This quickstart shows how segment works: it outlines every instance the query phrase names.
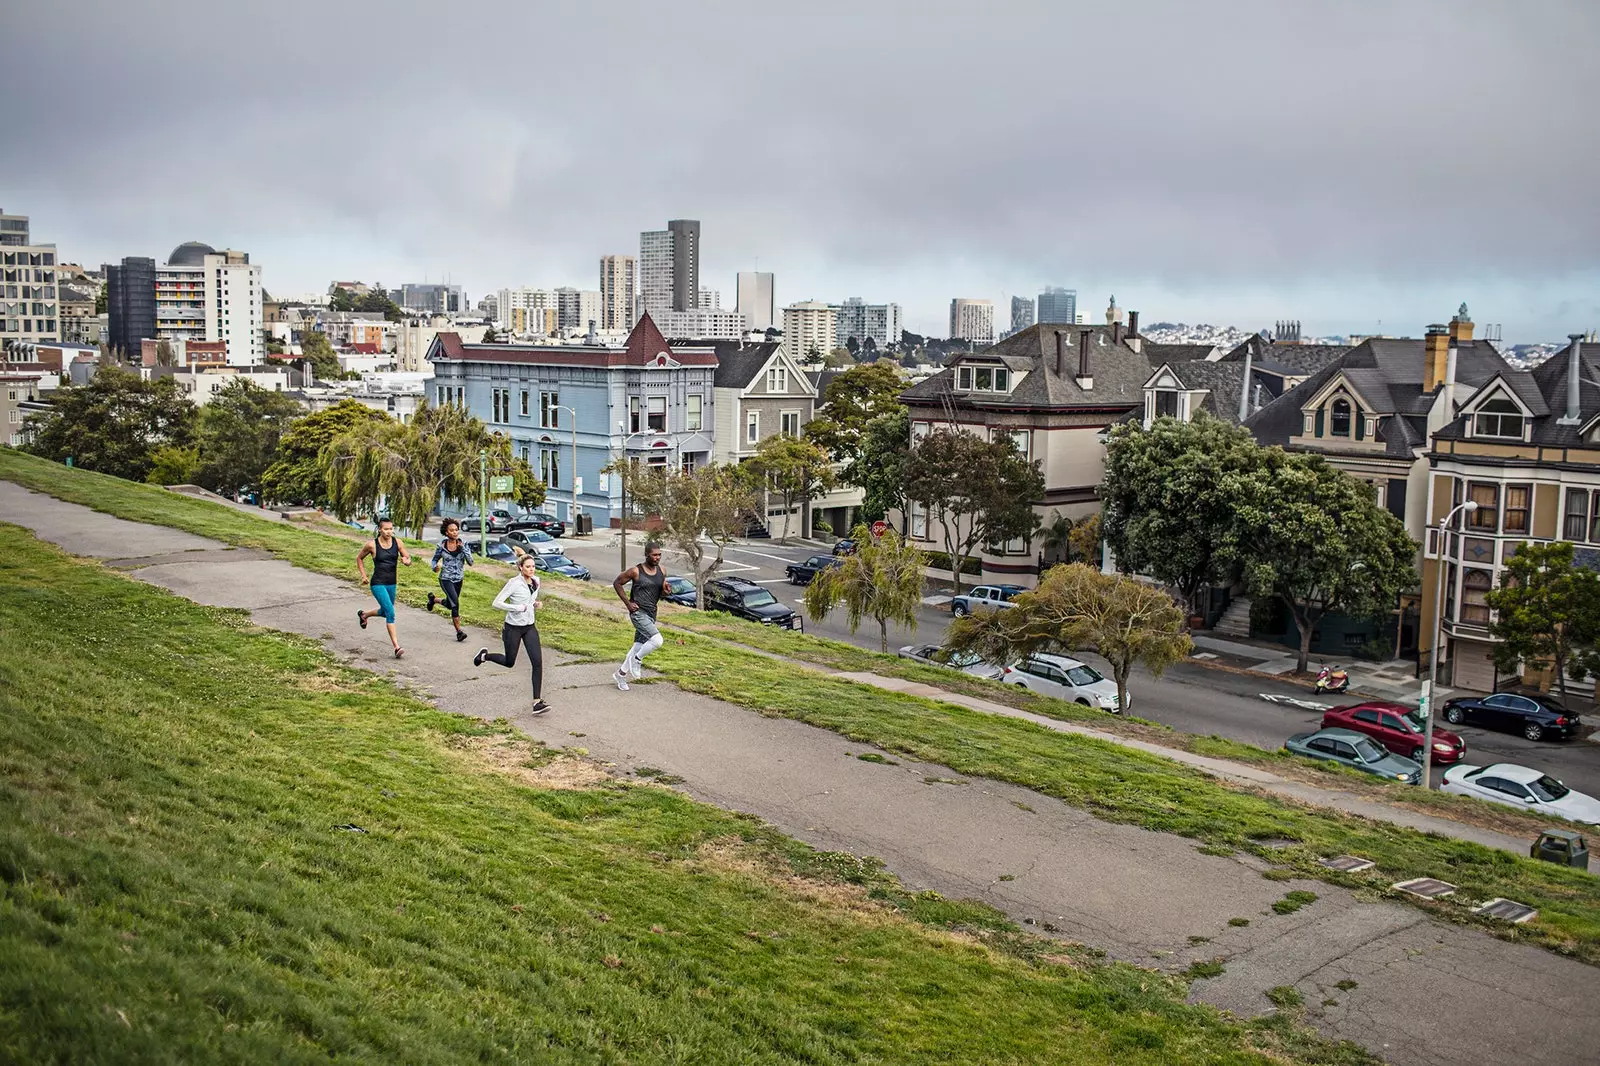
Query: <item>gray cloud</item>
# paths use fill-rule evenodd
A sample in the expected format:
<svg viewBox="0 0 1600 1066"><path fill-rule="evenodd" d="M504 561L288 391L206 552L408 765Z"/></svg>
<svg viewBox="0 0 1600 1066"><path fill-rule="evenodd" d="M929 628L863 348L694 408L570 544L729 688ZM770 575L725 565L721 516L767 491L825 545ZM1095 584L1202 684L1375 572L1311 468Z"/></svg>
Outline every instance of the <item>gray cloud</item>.
<svg viewBox="0 0 1600 1066"><path fill-rule="evenodd" d="M1327 329L1358 328L1378 317L1412 331L1467 298L1481 318L1539 337L1600 325L1600 212L1596 211L1600 9L1581 0L1527 6L1473 2L966 3L658 4L278 4L271 7L97 2L23 7L6 15L10 131L0 147L0 206L34 215L36 233L87 261L164 252L188 237L245 248L266 265L269 289L303 290L349 275L394 282L449 273L476 292L508 283L590 283L599 254L636 248L637 232L677 216L704 220L706 281L731 296L732 272L756 261L779 273L780 299L864 295L906 303L916 325L939 330L947 300L1076 284L1087 307L1114 291L1152 316L1259 323L1290 314Z"/></svg>

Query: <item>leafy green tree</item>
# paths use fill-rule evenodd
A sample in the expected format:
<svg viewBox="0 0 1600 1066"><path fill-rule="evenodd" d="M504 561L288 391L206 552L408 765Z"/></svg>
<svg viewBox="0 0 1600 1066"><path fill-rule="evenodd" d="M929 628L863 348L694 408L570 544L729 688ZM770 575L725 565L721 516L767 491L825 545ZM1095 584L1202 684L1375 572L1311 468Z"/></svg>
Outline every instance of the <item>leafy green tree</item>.
<svg viewBox="0 0 1600 1066"><path fill-rule="evenodd" d="M869 521L882 519L892 510L903 510L905 505L905 470L910 451L910 411L902 406L892 412L877 416L865 426L858 456L844 468L843 480L864 490L861 516Z"/></svg>
<svg viewBox="0 0 1600 1066"><path fill-rule="evenodd" d="M96 294L94 312L97 315L108 313L108 304L109 296L108 281L102 281Z"/></svg>
<svg viewBox="0 0 1600 1066"><path fill-rule="evenodd" d="M1102 517L1100 513L1096 513L1074 524L1069 535L1069 556L1072 561L1084 562L1097 568L1101 565L1103 536L1102 531Z"/></svg>
<svg viewBox="0 0 1600 1066"><path fill-rule="evenodd" d="M1050 518L1042 523L1040 528L1041 542L1041 550L1045 558L1052 562L1067 561L1071 555L1072 535L1074 524L1072 520L1064 516L1058 511L1052 511Z"/></svg>
<svg viewBox="0 0 1600 1066"><path fill-rule="evenodd" d="M869 336L862 342L862 351L870 355L878 352L878 345L874 338Z"/></svg>
<svg viewBox="0 0 1600 1066"><path fill-rule="evenodd" d="M173 367L175 363L175 354L169 340L163 339L158 342L156 350L156 365L160 367Z"/></svg>
<svg viewBox="0 0 1600 1066"><path fill-rule="evenodd" d="M513 502L525 510L537 510L544 504L547 494L547 484L536 475L528 460L516 455L511 461L510 470L514 480Z"/></svg>
<svg viewBox="0 0 1600 1066"><path fill-rule="evenodd" d="M1525 662L1553 666L1560 693L1565 696L1568 675L1577 681L1587 673L1600 673L1600 654L1595 647L1600 638L1600 574L1574 564L1574 546L1567 542L1521 544L1514 555L1506 560L1499 587L1486 594L1486 603L1495 614L1489 631L1498 641L1494 654L1499 671L1515 674Z"/></svg>
<svg viewBox="0 0 1600 1066"><path fill-rule="evenodd" d="M828 384L815 419L806 425L804 434L828 450L835 461L850 463L860 458L867 425L875 419L905 409L898 399L906 386L905 381L890 363L872 362L853 366L839 374Z"/></svg>
<svg viewBox="0 0 1600 1066"><path fill-rule="evenodd" d="M269 500L318 507L330 506L331 498L319 461L320 454L330 442L363 426L392 422L388 415L351 399L343 399L332 407L296 418L282 434L272 462L261 476L262 494Z"/></svg>
<svg viewBox="0 0 1600 1066"><path fill-rule="evenodd" d="M905 464L905 500L924 509L930 534L941 539L949 557L956 594L961 594L961 569L982 545L1032 536L1040 521L1033 504L1044 496L1044 480L1037 465L1022 458L1008 435L989 442L967 431L941 428L920 439L910 450Z"/></svg>
<svg viewBox="0 0 1600 1066"><path fill-rule="evenodd" d="M29 418L25 426L31 438L24 450L55 461L70 459L79 467L143 483L151 472L156 451L166 445L185 447L192 442L196 410L171 377L145 381L137 374L113 365L102 365L92 380L84 385L64 386L47 394L50 410Z"/></svg>
<svg viewBox="0 0 1600 1066"><path fill-rule="evenodd" d="M771 490L783 500L784 522L780 543L786 544L790 531L792 511L797 504L803 506L830 490L836 482L828 454L812 440L783 434L774 434L761 442L755 455L745 464L766 477Z"/></svg>
<svg viewBox="0 0 1600 1066"><path fill-rule="evenodd" d="M1039 651L1095 651L1109 663L1118 690L1118 708L1128 707L1127 681L1135 665L1142 665L1158 677L1167 666L1182 660L1193 650L1182 611L1163 590L1125 575L1105 574L1090 565L1076 563L1048 569L1036 590L1017 595L1010 610L979 612L953 622L946 644L956 650L974 652L991 661L1010 661Z"/></svg>
<svg viewBox="0 0 1600 1066"><path fill-rule="evenodd" d="M700 605L704 607L705 583L721 569L728 544L744 532L747 522L760 506L761 495L749 475L738 466L710 464L685 472L664 467L646 467L634 460L607 468L623 475L632 503L645 513L659 518L658 538L680 551L688 562L696 584Z"/></svg>
<svg viewBox="0 0 1600 1066"><path fill-rule="evenodd" d="M198 414L195 439L201 463L194 475L198 484L210 490L229 495L261 486L263 474L273 462L281 437L303 410L298 402L282 393L265 389L245 379L237 377L225 385Z"/></svg>
<svg viewBox="0 0 1600 1066"><path fill-rule="evenodd" d="M344 378L344 372L326 335L320 331L312 330L304 333L301 342L302 355L310 362L315 376L318 380L335 381Z"/></svg>
<svg viewBox="0 0 1600 1066"><path fill-rule="evenodd" d="M1418 583L1413 563L1417 549L1400 520L1377 505L1373 489L1315 455L1288 454L1278 449L1266 449L1255 469L1227 474L1222 482L1225 493L1234 500L1235 515L1224 541L1222 562L1238 568L1252 597L1280 599L1292 616L1300 635L1298 670L1306 671L1315 626L1330 611L1367 618L1391 611L1401 594Z"/></svg>
<svg viewBox="0 0 1600 1066"><path fill-rule="evenodd" d="M1228 475L1247 474L1260 466L1267 456L1249 431L1203 414L1187 424L1170 418L1157 419L1148 431L1135 422L1114 426L1107 441L1101 494L1104 534L1120 570L1149 576L1176 589L1192 609L1200 590L1209 583L1230 582L1233 576L1220 554L1235 518L1236 499L1228 491Z"/></svg>
<svg viewBox="0 0 1600 1066"><path fill-rule="evenodd" d="M200 457L198 449L193 446L164 445L153 452L151 469L146 476L147 483L166 486L191 484L195 483L195 475L200 467Z"/></svg>
<svg viewBox="0 0 1600 1066"><path fill-rule="evenodd" d="M865 617L877 621L880 632L880 652L889 652L888 626L892 623L916 630L923 594L925 555L891 530L876 538L867 524L860 524L851 533L859 547L855 553L845 557L837 567L819 571L805 590L805 607L812 620L819 621L837 605L844 604L851 633L855 633Z"/></svg>
<svg viewBox="0 0 1600 1066"><path fill-rule="evenodd" d="M847 349L841 348L834 349L825 356L816 348L812 348L808 353L808 362L822 362L826 368L848 368L855 365L855 361L850 355Z"/></svg>
<svg viewBox="0 0 1600 1066"><path fill-rule="evenodd" d="M860 343L856 337L852 336L847 338L845 346L846 349L852 357L857 356L861 347Z"/></svg>
<svg viewBox="0 0 1600 1066"><path fill-rule="evenodd" d="M359 426L329 443L320 454L319 465L328 488L331 506L339 517L347 520L360 513L376 514L381 506L397 525L419 535L442 499L477 500L483 485L480 469L480 452L487 452L490 472L515 469L509 438L490 432L483 423L454 403L436 407L423 403L408 424L391 421Z"/></svg>
<svg viewBox="0 0 1600 1066"><path fill-rule="evenodd" d="M352 311L366 313L382 313L388 321L398 321L405 317L405 313L380 286L353 300Z"/></svg>
<svg viewBox="0 0 1600 1066"><path fill-rule="evenodd" d="M356 296L350 289L336 288L330 295L330 310L337 312L352 312L355 308Z"/></svg>

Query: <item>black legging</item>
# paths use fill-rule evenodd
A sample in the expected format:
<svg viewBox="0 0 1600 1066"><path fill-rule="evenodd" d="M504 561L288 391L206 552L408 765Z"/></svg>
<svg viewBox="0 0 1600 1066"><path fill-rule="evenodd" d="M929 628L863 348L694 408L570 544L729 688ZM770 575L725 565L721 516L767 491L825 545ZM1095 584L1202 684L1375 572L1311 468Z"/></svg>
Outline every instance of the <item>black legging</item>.
<svg viewBox="0 0 1600 1066"><path fill-rule="evenodd" d="M535 625L512 625L508 623L503 626L502 633L504 654L490 653L484 660L509 668L517 662L519 644L526 647L531 664L533 695L536 701L541 698L542 682L542 653L539 635Z"/></svg>
<svg viewBox="0 0 1600 1066"><path fill-rule="evenodd" d="M439 584L444 593L444 604L448 607L453 620L459 618L459 603L463 582L459 580L453 581L440 577Z"/></svg>

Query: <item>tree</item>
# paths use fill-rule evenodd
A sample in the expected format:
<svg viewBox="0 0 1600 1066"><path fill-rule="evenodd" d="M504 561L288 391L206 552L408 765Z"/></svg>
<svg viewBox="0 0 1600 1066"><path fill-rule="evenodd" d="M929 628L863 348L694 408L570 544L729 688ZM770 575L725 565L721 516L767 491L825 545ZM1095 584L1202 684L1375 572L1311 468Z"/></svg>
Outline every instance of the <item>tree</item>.
<svg viewBox="0 0 1600 1066"><path fill-rule="evenodd" d="M924 509L930 533L936 529L949 557L956 594L961 593L961 569L981 545L1031 537L1040 522L1032 504L1044 495L1044 480L1037 465L1022 458L1008 435L988 442L967 431L940 428L922 438L910 450L906 461L905 500Z"/></svg>
<svg viewBox="0 0 1600 1066"><path fill-rule="evenodd" d="M226 384L198 414L195 437L200 462L194 476L197 483L210 490L229 495L260 486L264 472L273 462L281 437L303 410L297 401L282 393L265 389L243 378L236 378Z"/></svg>
<svg viewBox="0 0 1600 1066"><path fill-rule="evenodd" d="M1227 488L1228 475L1249 473L1265 462L1266 450L1259 446L1249 431L1203 414L1188 424L1161 417L1147 430L1136 422L1114 426L1108 437L1101 492L1104 533L1119 570L1143 574L1177 589L1191 609L1206 584L1231 581L1233 576L1220 554L1234 520L1236 500Z"/></svg>
<svg viewBox="0 0 1600 1066"><path fill-rule="evenodd" d="M1049 520L1043 522L1040 528L1042 555L1051 562L1068 561L1071 556L1072 534L1075 525L1072 520L1064 516L1058 511L1053 511Z"/></svg>
<svg viewBox="0 0 1600 1066"><path fill-rule="evenodd" d="M861 347L860 343L856 337L852 336L847 338L845 348L852 357L857 357Z"/></svg>
<svg viewBox="0 0 1600 1066"><path fill-rule="evenodd" d="M547 492L547 484L537 476L528 461L519 455L512 459L510 471L514 480L514 489L512 500L521 508L531 511L541 508L546 500Z"/></svg>
<svg viewBox="0 0 1600 1066"><path fill-rule="evenodd" d="M164 338L158 342L156 350L156 365L160 367L171 367L175 365L175 354L169 341Z"/></svg>
<svg viewBox="0 0 1600 1066"><path fill-rule="evenodd" d="M1069 554L1072 561L1084 562L1097 568L1101 566L1102 552L1102 517L1099 512L1074 524L1069 535Z"/></svg>
<svg viewBox="0 0 1600 1066"><path fill-rule="evenodd" d="M312 330L303 334L301 344L303 357L310 361L314 375L317 379L331 381L343 378L344 372L326 335L320 331Z"/></svg>
<svg viewBox="0 0 1600 1066"><path fill-rule="evenodd" d="M328 507L332 500L318 459L322 451L333 440L364 426L392 422L387 414L348 398L324 410L302 416L294 420L281 435L273 460L261 476L262 495L268 500L318 507Z"/></svg>
<svg viewBox="0 0 1600 1066"><path fill-rule="evenodd" d="M1574 546L1569 542L1523 543L1505 563L1500 586L1486 594L1486 603L1495 614L1489 631L1499 642L1494 651L1497 668L1506 673L1516 673L1523 662L1552 664L1561 696L1566 696L1566 677L1576 680L1588 673L1600 672L1600 654L1595 649L1600 636L1600 575L1589 569L1574 565Z"/></svg>
<svg viewBox="0 0 1600 1066"><path fill-rule="evenodd" d="M910 450L910 417L908 408L901 406L897 410L878 416L866 425L857 456L844 468L843 479L865 490L861 514L868 521L882 519L892 510L905 510L905 472Z"/></svg>
<svg viewBox="0 0 1600 1066"><path fill-rule="evenodd" d="M866 353L871 354L878 352L878 347L877 343L873 337L869 336L862 342L862 350Z"/></svg>
<svg viewBox="0 0 1600 1066"><path fill-rule="evenodd" d="M499 343L499 337L495 328L491 326L486 328L480 342L484 344L494 344Z"/></svg>
<svg viewBox="0 0 1600 1066"><path fill-rule="evenodd" d="M891 622L915 630L923 595L925 555L891 530L875 538L869 525L860 524L851 533L859 547L855 553L844 557L839 566L819 571L805 590L805 607L813 622L823 619L836 605L844 604L851 633L855 633L864 617L879 623L881 652L889 651L888 627Z"/></svg>
<svg viewBox="0 0 1600 1066"><path fill-rule="evenodd" d="M406 316L404 310L391 299L387 292L380 287L375 288L364 295L358 297L353 301L352 310L365 313L382 313L388 321L398 321Z"/></svg>
<svg viewBox="0 0 1600 1066"><path fill-rule="evenodd" d="M109 292L108 281L102 281L96 293L94 313L97 315L108 313Z"/></svg>
<svg viewBox="0 0 1600 1066"><path fill-rule="evenodd" d="M1222 563L1237 566L1252 597L1278 599L1288 608L1300 634L1298 670L1306 671L1316 624L1330 611L1369 617L1392 610L1400 594L1417 584L1413 562L1417 549L1400 520L1377 505L1373 488L1332 466L1323 457L1265 449L1261 463L1252 471L1231 473L1223 478L1223 490L1234 500L1235 516L1223 542Z"/></svg>
<svg viewBox="0 0 1600 1066"><path fill-rule="evenodd" d="M817 417L805 427L806 435L828 450L836 462L853 462L861 456L862 438L868 425L873 419L905 409L898 398L906 386L904 380L891 364L874 362L854 366L835 376L824 391L824 401L817 412Z"/></svg>
<svg viewBox="0 0 1600 1066"><path fill-rule="evenodd" d="M623 475L633 503L641 510L660 519L659 537L684 554L694 575L700 606L704 606L705 584L723 565L726 546L744 532L748 520L760 505L760 493L746 472L735 466L711 464L686 472L664 468L646 468L632 459L617 471Z"/></svg>
<svg viewBox="0 0 1600 1066"><path fill-rule="evenodd" d="M88 384L63 386L48 394L50 411L29 418L25 428L31 439L24 450L58 462L70 458L79 467L143 483L152 469L155 451L167 445L188 446L192 441L196 410L171 377L148 381L115 365L102 365Z"/></svg>
<svg viewBox="0 0 1600 1066"><path fill-rule="evenodd" d="M1127 682L1134 665L1143 665L1158 677L1166 667L1187 657L1193 646L1185 628L1183 612L1163 590L1122 574L1104 574L1092 566L1076 563L1048 569L1036 590L1017 595L1010 609L978 612L952 623L946 645L956 650L974 652L991 661L1011 661L1037 651L1095 651L1109 662L1117 688L1119 708L1128 706Z"/></svg>
<svg viewBox="0 0 1600 1066"><path fill-rule="evenodd" d="M412 530L418 537L441 499L476 500L483 486L480 470L480 452L487 452L490 473L509 472L513 467L510 439L490 431L456 403L435 407L424 402L408 424L391 421L359 426L329 443L320 454L319 463L335 514L346 520L359 513L377 513L380 503L400 528Z"/></svg>
<svg viewBox="0 0 1600 1066"><path fill-rule="evenodd" d="M821 352L814 348L808 352L808 362L822 362L826 368L848 368L855 365L855 361L846 349L842 348L833 349L825 358Z"/></svg>
<svg viewBox="0 0 1600 1066"><path fill-rule="evenodd" d="M752 469L764 475L771 490L783 500L784 522L780 543L787 544L793 508L797 503L803 507L832 488L836 481L827 452L808 439L775 433L761 442L756 453L748 462Z"/></svg>
<svg viewBox="0 0 1600 1066"><path fill-rule="evenodd" d="M199 450L193 446L164 445L153 452L151 458L151 468L145 479L147 483L165 486L195 483L195 472L200 468Z"/></svg>

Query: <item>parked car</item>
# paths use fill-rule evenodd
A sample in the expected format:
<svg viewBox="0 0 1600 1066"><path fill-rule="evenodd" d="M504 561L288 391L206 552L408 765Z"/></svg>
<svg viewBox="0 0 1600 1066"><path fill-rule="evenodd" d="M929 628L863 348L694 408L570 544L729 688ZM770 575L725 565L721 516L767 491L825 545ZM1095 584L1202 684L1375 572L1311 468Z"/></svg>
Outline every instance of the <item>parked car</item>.
<svg viewBox="0 0 1600 1066"><path fill-rule="evenodd" d="M1418 762L1422 761L1426 722L1416 711L1399 704L1382 701L1372 701L1364 703L1335 708L1325 713L1321 723L1323 728L1343 728L1366 734L1392 752ZM1436 725L1433 735L1432 761L1437 764L1455 764L1465 757L1465 744L1459 734L1440 728Z"/></svg>
<svg viewBox="0 0 1600 1066"><path fill-rule="evenodd" d="M802 617L791 608L778 601L769 590L762 586L741 578L719 578L708 582L705 588L707 609L724 611L746 620L793 630L802 630L803 623Z"/></svg>
<svg viewBox="0 0 1600 1066"><path fill-rule="evenodd" d="M1369 737L1349 729L1331 728L1291 736L1285 743L1285 749L1296 754L1337 763L1390 780L1398 780L1417 785L1421 778L1421 767L1416 761L1392 753Z"/></svg>
<svg viewBox="0 0 1600 1066"><path fill-rule="evenodd" d="M693 581L685 577L679 576L668 576L666 580L665 597L669 602L688 607L698 607L698 590Z"/></svg>
<svg viewBox="0 0 1600 1066"><path fill-rule="evenodd" d="M541 512L525 512L514 515L509 524L509 531L520 531L535 529L545 533L552 537L562 537L566 531L565 523Z"/></svg>
<svg viewBox="0 0 1600 1066"><path fill-rule="evenodd" d="M512 516L508 509L493 509L489 512L487 532L492 534L509 532L511 528ZM469 533L484 532L481 515L474 513L460 519L462 533Z"/></svg>
<svg viewBox="0 0 1600 1066"><path fill-rule="evenodd" d="M541 555L564 555L561 545L556 544L553 537L538 530L529 529L509 532L502 539L506 542L530 554Z"/></svg>
<svg viewBox="0 0 1600 1066"><path fill-rule="evenodd" d="M488 541L486 558L493 561L511 565L515 564L517 557L515 550L501 541ZM463 539L470 551L475 554L479 553L479 541Z"/></svg>
<svg viewBox="0 0 1600 1066"><path fill-rule="evenodd" d="M791 584L798 585L808 585L819 572L842 565L842 558L831 555L813 555L801 563L790 563L785 570Z"/></svg>
<svg viewBox="0 0 1600 1066"><path fill-rule="evenodd" d="M1445 772L1441 790L1517 807L1536 813L1550 815L1591 825L1600 825L1600 800L1568 788L1561 782L1538 770L1509 763L1500 763L1482 767L1467 765L1454 766Z"/></svg>
<svg viewBox="0 0 1600 1066"><path fill-rule="evenodd" d="M920 644L902 647L897 651L900 657L910 659L925 665L945 667L985 679L998 680L1003 676L1004 668L997 664L986 662L974 653L957 653L949 651L936 644Z"/></svg>
<svg viewBox="0 0 1600 1066"><path fill-rule="evenodd" d="M578 580L587 581L591 579L591 573L588 568L572 561L561 554L534 554L536 570L563 575Z"/></svg>
<svg viewBox="0 0 1600 1066"><path fill-rule="evenodd" d="M1116 684L1083 662L1068 656L1049 653L1036 653L1004 669L1003 681L1018 685L1035 692L1113 713L1119 713L1126 708L1119 705ZM1131 694L1127 702L1131 707Z"/></svg>
<svg viewBox="0 0 1600 1066"><path fill-rule="evenodd" d="M1548 737L1569 739L1576 734L1581 724L1581 718L1550 696L1497 693L1489 696L1466 696L1449 699L1443 704L1442 717L1452 724L1470 724L1503 731L1519 733L1527 739L1535 741Z"/></svg>
<svg viewBox="0 0 1600 1066"><path fill-rule="evenodd" d="M951 602L951 612L958 617L970 614L974 609L983 608L995 609L1013 606L1010 601L1019 593L1026 591L1022 586L1006 584L977 586L970 589L964 594L954 597Z"/></svg>
<svg viewBox="0 0 1600 1066"><path fill-rule="evenodd" d="M853 538L845 538L838 541L833 547L832 554L836 556L844 556L853 555L858 549L858 544Z"/></svg>

